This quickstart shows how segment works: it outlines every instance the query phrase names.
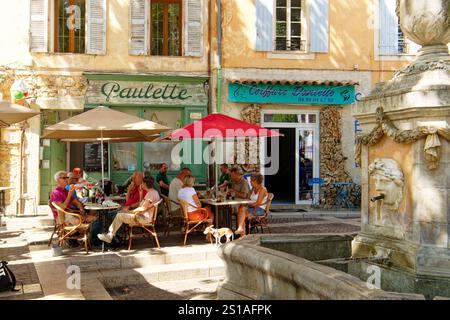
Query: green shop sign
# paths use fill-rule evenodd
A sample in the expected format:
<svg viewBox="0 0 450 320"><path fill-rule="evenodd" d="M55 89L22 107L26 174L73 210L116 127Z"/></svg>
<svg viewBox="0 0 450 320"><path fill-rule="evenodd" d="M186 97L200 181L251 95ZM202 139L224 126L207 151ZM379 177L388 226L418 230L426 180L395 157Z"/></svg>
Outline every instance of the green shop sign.
<svg viewBox="0 0 450 320"><path fill-rule="evenodd" d="M203 83L185 82L144 81L108 81L90 80L86 95L87 104L128 105L176 105L180 106L185 105L187 106L192 105L207 105L208 97Z"/></svg>
<svg viewBox="0 0 450 320"><path fill-rule="evenodd" d="M353 104L355 101L355 90L354 86L338 86L316 85L303 85L281 84L251 84L229 83L228 98L228 102L261 103L294 104L319 104L342 105Z"/></svg>

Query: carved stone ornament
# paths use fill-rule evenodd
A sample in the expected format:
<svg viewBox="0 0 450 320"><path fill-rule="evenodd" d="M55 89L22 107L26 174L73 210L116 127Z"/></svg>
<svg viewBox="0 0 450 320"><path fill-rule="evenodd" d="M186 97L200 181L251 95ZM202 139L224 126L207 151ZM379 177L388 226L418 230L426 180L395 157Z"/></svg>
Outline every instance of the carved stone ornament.
<svg viewBox="0 0 450 320"><path fill-rule="evenodd" d="M403 192L405 183L403 171L400 166L395 160L389 159L376 159L369 167L369 173L375 181L375 189L378 194L383 196L382 202L382 206L390 210L398 210L403 197Z"/></svg>
<svg viewBox="0 0 450 320"><path fill-rule="evenodd" d="M413 130L399 130L385 114L381 107L376 110L377 118L377 126L369 134L357 136L355 148L355 161L360 167L361 163L361 151L362 145L369 146L375 145L380 142L385 135L386 135L398 143L412 144L422 139L426 138L424 150L428 169L433 170L437 168L439 164L441 143L439 138L443 138L450 142L450 128L446 127L435 127L421 126Z"/></svg>

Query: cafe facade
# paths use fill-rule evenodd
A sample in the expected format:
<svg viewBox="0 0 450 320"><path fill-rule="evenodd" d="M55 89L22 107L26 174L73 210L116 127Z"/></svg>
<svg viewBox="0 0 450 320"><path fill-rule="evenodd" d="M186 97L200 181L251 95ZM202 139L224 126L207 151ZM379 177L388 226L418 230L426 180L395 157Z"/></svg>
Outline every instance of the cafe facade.
<svg viewBox="0 0 450 320"><path fill-rule="evenodd" d="M179 128L208 114L209 80L208 76L186 76L110 73L84 73L85 85L85 91L83 109L74 111L66 112L65 118L99 106L105 106L147 120L155 122L173 129ZM131 176L134 171L149 171L155 178L161 163L167 163L169 168L168 173L169 179L174 178L182 167L189 167L197 179L197 183L207 183L208 166L203 162L195 163L193 154L185 154L190 152L192 144L201 142L186 141L182 142L135 142L105 143L103 153L106 171L105 176L120 186ZM41 169L41 200L46 199L54 184L52 173L77 167L83 168L88 179L94 181L99 180L101 176L101 156L100 143L94 142L63 142L52 140L41 139L42 150ZM43 123L42 128L64 119L60 117ZM179 144L183 144L182 151L172 152ZM44 110L44 114L52 114ZM102 119L97 119L100 125Z"/></svg>
<svg viewBox="0 0 450 320"><path fill-rule="evenodd" d="M221 98L225 113L282 133L282 138L262 139L258 143L259 162L257 166L243 166L244 171L259 171L264 175L266 188L275 194L275 204L300 206L311 204L312 193L319 193L319 185L310 185L310 179L320 178L328 182L352 182L356 186L360 184L359 170L354 161L354 140L359 131L359 124L351 117L352 108L356 106L358 100L371 89L371 73L359 72L322 72L318 70L259 70L252 75L248 69L230 69L225 71L227 80L223 87L224 96ZM247 149L248 154L254 152Z"/></svg>

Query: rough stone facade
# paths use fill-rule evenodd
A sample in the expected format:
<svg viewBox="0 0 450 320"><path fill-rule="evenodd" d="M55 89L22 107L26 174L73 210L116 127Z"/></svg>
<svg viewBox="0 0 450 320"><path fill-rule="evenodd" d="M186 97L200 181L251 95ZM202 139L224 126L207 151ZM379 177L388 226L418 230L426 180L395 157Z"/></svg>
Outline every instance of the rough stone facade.
<svg viewBox="0 0 450 320"><path fill-rule="evenodd" d="M342 119L341 117L342 107L330 106L325 106L320 113L320 156L321 160L320 165L320 169L321 177L326 180L322 191L324 194L324 200L322 204L326 207L333 206L338 190L332 183L337 182L353 182L352 178L345 168L345 161L348 159L343 155L342 138ZM349 189L349 196L350 200L355 206L359 206L361 202L359 185L354 184Z"/></svg>

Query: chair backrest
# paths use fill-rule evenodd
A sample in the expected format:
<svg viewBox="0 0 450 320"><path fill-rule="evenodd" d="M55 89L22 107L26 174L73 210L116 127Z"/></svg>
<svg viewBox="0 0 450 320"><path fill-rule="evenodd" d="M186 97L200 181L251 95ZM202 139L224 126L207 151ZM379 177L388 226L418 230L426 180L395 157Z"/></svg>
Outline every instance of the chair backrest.
<svg viewBox="0 0 450 320"><path fill-rule="evenodd" d="M173 211L175 211L176 210L172 210L171 204L173 203L179 205L177 202L162 194L160 194L160 195L164 202L164 205L166 209L168 214L169 214Z"/></svg>
<svg viewBox="0 0 450 320"><path fill-rule="evenodd" d="M51 204L57 211L58 212L57 223L60 225L64 224L65 220L65 213L66 211L64 210L58 205L54 202L51 202Z"/></svg>
<svg viewBox="0 0 450 320"><path fill-rule="evenodd" d="M268 193L268 196L265 209L265 215L267 218L267 214L268 215L270 211L270 207L274 197L274 194L272 193Z"/></svg>
<svg viewBox="0 0 450 320"><path fill-rule="evenodd" d="M153 203L154 209L154 213L152 219L152 224L155 225L156 223L157 218L158 214L158 209L160 205L164 202L164 199L162 198L159 200L154 204Z"/></svg>
<svg viewBox="0 0 450 320"><path fill-rule="evenodd" d="M188 209L189 203L187 201L180 199L178 199L178 201L180 204L180 209L185 219L188 220Z"/></svg>

